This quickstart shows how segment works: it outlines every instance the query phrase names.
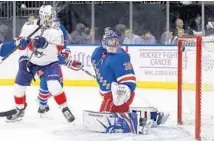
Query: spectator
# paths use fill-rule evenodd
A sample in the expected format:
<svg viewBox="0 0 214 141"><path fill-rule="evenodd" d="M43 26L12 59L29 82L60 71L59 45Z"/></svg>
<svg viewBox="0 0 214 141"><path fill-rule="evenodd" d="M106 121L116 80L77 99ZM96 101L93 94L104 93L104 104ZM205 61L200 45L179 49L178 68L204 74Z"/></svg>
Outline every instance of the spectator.
<svg viewBox="0 0 214 141"><path fill-rule="evenodd" d="M171 36L171 38L164 44L177 44L178 42L178 38L183 36L184 34L184 30L178 30L177 35L173 36Z"/></svg>
<svg viewBox="0 0 214 141"><path fill-rule="evenodd" d="M165 44L177 44L178 38L179 37L184 36L182 35L187 35L187 34L184 29L184 27L183 29L184 24L182 19L177 19L176 22L176 28L174 29L172 35L171 33L167 33L166 31L165 36L165 41L166 39Z"/></svg>
<svg viewBox="0 0 214 141"><path fill-rule="evenodd" d="M8 27L6 25L2 24L1 26L0 24L0 40L4 42L8 31Z"/></svg>
<svg viewBox="0 0 214 141"><path fill-rule="evenodd" d="M156 40L154 36L152 35L150 31L145 31L144 35L141 36L143 40L143 44L156 44Z"/></svg>
<svg viewBox="0 0 214 141"><path fill-rule="evenodd" d="M183 29L184 24L182 19L177 19L176 22L176 27L173 32L173 36L177 36L178 35L178 31L179 33L181 29L184 33L184 27Z"/></svg>
<svg viewBox="0 0 214 141"><path fill-rule="evenodd" d="M172 39L173 35L173 32L167 31L165 31L161 36L160 43L163 44L170 44L171 41L169 40Z"/></svg>
<svg viewBox="0 0 214 141"><path fill-rule="evenodd" d="M85 29L85 33L86 35L90 35L90 28L86 27Z"/></svg>
<svg viewBox="0 0 214 141"><path fill-rule="evenodd" d="M142 44L143 42L143 41L140 36L136 35L133 33L132 32L130 29L127 29L125 32L125 36L126 36L124 40L123 44Z"/></svg>
<svg viewBox="0 0 214 141"><path fill-rule="evenodd" d="M103 37L99 36L99 28L95 27L94 29L91 29L90 33L91 41L92 44L92 36L94 36L94 42L95 44L99 44L101 42L102 38Z"/></svg>
<svg viewBox="0 0 214 141"><path fill-rule="evenodd" d="M72 38L67 42L71 43L80 44L84 44L89 42L88 36L85 34L85 25L81 23L78 23L76 26L76 27L75 31L72 32L70 36Z"/></svg>
<svg viewBox="0 0 214 141"><path fill-rule="evenodd" d="M116 32L120 37L120 43L122 44L125 38L125 34L126 26L122 24L117 24L115 28Z"/></svg>
<svg viewBox="0 0 214 141"><path fill-rule="evenodd" d="M198 32L200 32L202 29L202 19L200 15L198 13L197 15L193 22L191 23L190 28L195 31Z"/></svg>
<svg viewBox="0 0 214 141"><path fill-rule="evenodd" d="M194 20L190 25L190 29L192 30L192 34L195 35L202 35L202 19L200 15L198 14Z"/></svg>
<svg viewBox="0 0 214 141"><path fill-rule="evenodd" d="M214 36L214 22L210 22L212 21L208 22L208 24L206 26L205 36Z"/></svg>

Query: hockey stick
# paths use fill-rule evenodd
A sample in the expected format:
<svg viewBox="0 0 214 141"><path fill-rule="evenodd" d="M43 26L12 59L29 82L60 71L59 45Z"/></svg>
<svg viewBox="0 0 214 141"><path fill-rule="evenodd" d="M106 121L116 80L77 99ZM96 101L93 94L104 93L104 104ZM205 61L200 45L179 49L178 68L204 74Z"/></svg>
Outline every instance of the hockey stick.
<svg viewBox="0 0 214 141"><path fill-rule="evenodd" d="M91 73L87 70L86 71L83 67L81 70L87 74L95 79L96 79L96 76Z"/></svg>
<svg viewBox="0 0 214 141"><path fill-rule="evenodd" d="M0 112L0 117L3 117L13 115L17 113L17 110L15 109L13 109L8 111L2 112Z"/></svg>

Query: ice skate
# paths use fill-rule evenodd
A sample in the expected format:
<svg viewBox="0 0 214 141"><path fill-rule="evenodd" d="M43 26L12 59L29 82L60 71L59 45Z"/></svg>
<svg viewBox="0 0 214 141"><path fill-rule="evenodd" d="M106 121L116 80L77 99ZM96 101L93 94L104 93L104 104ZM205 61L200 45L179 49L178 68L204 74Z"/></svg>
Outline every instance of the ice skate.
<svg viewBox="0 0 214 141"><path fill-rule="evenodd" d="M149 133L152 126L153 122L152 120L148 120L147 118L140 118L139 123L139 134L141 134L145 135Z"/></svg>
<svg viewBox="0 0 214 141"><path fill-rule="evenodd" d="M50 109L48 105L40 105L38 111L38 113L43 114L49 111Z"/></svg>
<svg viewBox="0 0 214 141"><path fill-rule="evenodd" d="M169 114L164 114L163 112L159 112L158 114L157 125L164 124L167 120L169 116Z"/></svg>
<svg viewBox="0 0 214 141"><path fill-rule="evenodd" d="M7 122L11 122L18 121L22 120L22 119L24 116L25 112L25 108L23 109L16 109L17 112L15 114L8 116L6 116Z"/></svg>
<svg viewBox="0 0 214 141"><path fill-rule="evenodd" d="M64 116L67 120L69 122L73 122L75 119L74 115L73 115L68 107L66 107L62 109L62 112Z"/></svg>

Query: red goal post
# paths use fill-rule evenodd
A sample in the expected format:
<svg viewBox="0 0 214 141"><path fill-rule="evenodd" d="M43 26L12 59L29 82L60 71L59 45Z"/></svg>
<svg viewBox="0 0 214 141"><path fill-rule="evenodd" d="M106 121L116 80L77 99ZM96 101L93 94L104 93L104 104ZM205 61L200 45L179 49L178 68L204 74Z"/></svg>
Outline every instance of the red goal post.
<svg viewBox="0 0 214 141"><path fill-rule="evenodd" d="M177 122L180 126L181 125L183 124L182 113L183 108L182 103L182 94L183 90L182 88L183 78L182 80L183 74L183 52L186 48L184 47L188 44L194 44L194 45L196 48L196 66L195 71L196 69L195 82L196 80L195 85L195 138L198 140L202 139L201 138L200 133L201 135L201 78L202 68L201 64L202 60L202 37L200 36L185 36L178 38L178 69L177 82L178 80L177 87L178 102L177 109Z"/></svg>

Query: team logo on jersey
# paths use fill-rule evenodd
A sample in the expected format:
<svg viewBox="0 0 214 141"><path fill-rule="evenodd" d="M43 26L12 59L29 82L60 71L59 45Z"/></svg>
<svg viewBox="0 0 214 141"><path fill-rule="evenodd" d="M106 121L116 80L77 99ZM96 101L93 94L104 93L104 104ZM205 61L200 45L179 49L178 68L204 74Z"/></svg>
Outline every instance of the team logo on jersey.
<svg viewBox="0 0 214 141"><path fill-rule="evenodd" d="M131 62L126 62L122 65L125 67L125 70L132 70L133 68Z"/></svg>

